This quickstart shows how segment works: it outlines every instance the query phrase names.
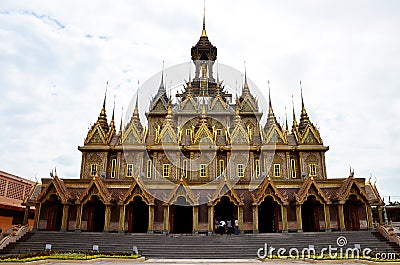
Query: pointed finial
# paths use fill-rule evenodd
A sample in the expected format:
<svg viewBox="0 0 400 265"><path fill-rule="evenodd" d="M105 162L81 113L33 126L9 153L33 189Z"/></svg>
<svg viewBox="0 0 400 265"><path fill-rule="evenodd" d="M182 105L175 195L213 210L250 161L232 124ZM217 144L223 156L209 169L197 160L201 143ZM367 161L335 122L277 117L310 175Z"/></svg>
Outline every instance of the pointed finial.
<svg viewBox="0 0 400 265"><path fill-rule="evenodd" d="M114 94L113 110L112 115L112 119L110 120L114 121L115 106L116 95Z"/></svg>
<svg viewBox="0 0 400 265"><path fill-rule="evenodd" d="M288 131L288 120L287 109L285 105L285 117L286 121L285 119L286 127L286 131Z"/></svg>
<svg viewBox="0 0 400 265"><path fill-rule="evenodd" d="M304 105L303 92L302 83L300 79L301 96L302 108L303 109L304 109Z"/></svg>
<svg viewBox="0 0 400 265"><path fill-rule="evenodd" d="M123 106L122 109L121 113L120 128L120 132L122 132L123 126Z"/></svg>
<svg viewBox="0 0 400 265"><path fill-rule="evenodd" d="M268 83L269 97L269 107L272 108L271 95L270 81L268 79Z"/></svg>
<svg viewBox="0 0 400 265"><path fill-rule="evenodd" d="M217 70L216 68L217 72L217 84L220 84L219 75L219 63L217 60Z"/></svg>
<svg viewBox="0 0 400 265"><path fill-rule="evenodd" d="M206 1L204 0L204 4L203 17L203 24L202 35L200 36L205 37L207 36L206 32L205 23L205 15L206 9L205 5Z"/></svg>
<svg viewBox="0 0 400 265"><path fill-rule="evenodd" d="M105 110L106 103L106 99L108 87L108 82L107 80L106 85L105 95L103 103L103 107Z"/></svg>

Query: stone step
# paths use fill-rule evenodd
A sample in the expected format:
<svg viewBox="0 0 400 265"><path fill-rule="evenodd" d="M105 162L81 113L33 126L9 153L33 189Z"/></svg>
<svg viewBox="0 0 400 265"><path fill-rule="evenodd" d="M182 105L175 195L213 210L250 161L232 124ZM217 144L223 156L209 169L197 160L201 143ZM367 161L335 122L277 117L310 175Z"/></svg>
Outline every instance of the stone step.
<svg viewBox="0 0 400 265"><path fill-rule="evenodd" d="M99 245L99 250L103 252L116 251L131 252L133 246L137 246L145 257L157 258L256 258L257 249L264 247L265 242L276 248L282 247L288 249L295 247L299 249L307 248L309 245L313 245L317 251L330 245L336 247L336 241L339 236L344 236L347 238L349 247L354 247L354 244L361 244L362 249L368 247L376 251L395 251L397 247L377 237L376 233L372 233L368 231L361 231L357 232L299 233L279 234L256 234L230 235L214 235L210 236L204 235L181 235L139 234L96 233L54 232L32 232L28 233L17 243L11 244L0 252L0 255L5 255L22 253L43 251L46 243L52 244L52 250L88 251L92 249L93 245Z"/></svg>

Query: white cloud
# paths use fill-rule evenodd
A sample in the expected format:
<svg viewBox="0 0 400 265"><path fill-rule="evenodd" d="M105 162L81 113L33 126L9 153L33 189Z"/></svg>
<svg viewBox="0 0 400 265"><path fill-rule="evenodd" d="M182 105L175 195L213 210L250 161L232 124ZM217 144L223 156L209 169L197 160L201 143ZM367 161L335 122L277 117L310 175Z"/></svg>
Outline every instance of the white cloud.
<svg viewBox="0 0 400 265"><path fill-rule="evenodd" d="M107 114L111 117L112 99L116 93L118 121L122 105L126 108L137 87L137 80L143 82L161 69L163 59L167 66L189 61L191 46L197 42L200 34L202 14L202 1L120 1L111 3L107 1L45 1L39 2L3 1L0 11L0 108L1 140L0 168L28 178L36 173L43 178L53 166L58 165L60 175L78 178L80 167L80 154L76 147L82 144L89 124L95 122L100 109L107 79L109 83ZM266 93L267 80L271 81L272 97L275 113L284 121L286 106L291 124L291 95L294 94L297 116L300 104L299 80L303 81L305 102L312 121L320 127L325 144L331 146L327 156L328 176L347 177L349 165L355 168L357 176L369 177L370 172L377 177L382 195L396 194L400 181L395 178L400 158L397 137L400 133L399 88L400 50L398 31L400 23L398 0L381 3L373 1L254 1L250 2L219 0L207 2L207 32L212 43L218 47L218 58L220 62L242 70L245 59L249 77Z"/></svg>

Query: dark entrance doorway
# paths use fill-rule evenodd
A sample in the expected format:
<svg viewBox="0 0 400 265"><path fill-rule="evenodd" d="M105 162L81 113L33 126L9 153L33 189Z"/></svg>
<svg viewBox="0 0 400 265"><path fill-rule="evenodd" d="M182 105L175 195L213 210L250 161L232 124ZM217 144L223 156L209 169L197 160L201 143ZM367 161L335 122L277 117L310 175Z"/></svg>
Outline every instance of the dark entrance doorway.
<svg viewBox="0 0 400 265"><path fill-rule="evenodd" d="M214 210L214 216L217 221L225 221L231 220L232 224L234 224L234 221L236 217L234 209L235 209L235 205L231 202L228 196L223 196L219 202L215 205Z"/></svg>
<svg viewBox="0 0 400 265"><path fill-rule="evenodd" d="M312 195L307 198L307 200L303 203L302 208L302 221L303 231L306 232L318 232L320 231L319 218L319 213L321 204L318 202L315 196Z"/></svg>
<svg viewBox="0 0 400 265"><path fill-rule="evenodd" d="M177 200L173 206L171 208L171 213L170 217L171 217L170 223L172 224L171 231L172 233L185 234L192 233L193 229L193 209L183 196L179 196Z"/></svg>
<svg viewBox="0 0 400 265"><path fill-rule="evenodd" d="M104 228L105 218L105 206L100 200L98 196L92 196L90 200L85 204L85 208L87 212L88 216L87 225L87 231L90 232L103 232Z"/></svg>
<svg viewBox="0 0 400 265"><path fill-rule="evenodd" d="M357 196L353 194L349 196L349 198L344 205L344 214L346 230L349 231L359 231L360 229L359 209L363 204L357 197Z"/></svg>
<svg viewBox="0 0 400 265"><path fill-rule="evenodd" d="M278 203L270 196L269 196L264 199L264 200L258 207L258 219L259 223L258 228L260 233L275 233L279 232L279 221L280 207Z"/></svg>
<svg viewBox="0 0 400 265"><path fill-rule="evenodd" d="M49 231L59 231L61 228L63 210L63 206L57 195L54 194L50 196L50 197L44 204L42 207L47 210L47 223L46 230Z"/></svg>
<svg viewBox="0 0 400 265"><path fill-rule="evenodd" d="M134 197L133 201L128 204L127 209L128 233L146 233L148 229L148 205L144 202L140 196L135 196L137 197Z"/></svg>

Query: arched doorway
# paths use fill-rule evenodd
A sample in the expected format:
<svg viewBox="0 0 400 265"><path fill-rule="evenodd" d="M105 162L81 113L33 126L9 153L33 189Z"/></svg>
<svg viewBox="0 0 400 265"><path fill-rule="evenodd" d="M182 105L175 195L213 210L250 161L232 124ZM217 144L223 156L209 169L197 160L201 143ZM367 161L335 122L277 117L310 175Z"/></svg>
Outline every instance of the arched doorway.
<svg viewBox="0 0 400 265"><path fill-rule="evenodd" d="M280 207L278 203L270 196L269 196L264 199L264 200L258 207L258 229L260 233L275 233L279 232L279 223Z"/></svg>
<svg viewBox="0 0 400 265"><path fill-rule="evenodd" d="M356 231L360 230L360 224L359 211L360 207L362 207L363 203L358 199L356 195L352 194L345 203L344 206L344 212L345 226L347 231Z"/></svg>
<svg viewBox="0 0 400 265"><path fill-rule="evenodd" d="M220 221L222 220L226 222L226 221L231 220L232 224L234 224L234 221L237 217L235 210L235 205L231 202L229 197L227 196L223 196L217 204L215 205L214 210L214 214L215 220L219 222Z"/></svg>
<svg viewBox="0 0 400 265"><path fill-rule="evenodd" d="M171 218L170 223L172 224L171 231L173 233L182 233L180 234L188 233L192 233L193 229L193 209L187 201L185 197L181 196L180 195L174 205L172 205L171 210Z"/></svg>
<svg viewBox="0 0 400 265"><path fill-rule="evenodd" d="M86 209L88 215L87 226L87 231L90 232L103 232L104 228L105 218L105 206L98 196L94 195L90 199L85 205L85 211Z"/></svg>
<svg viewBox="0 0 400 265"><path fill-rule="evenodd" d="M63 210L63 206L57 195L53 194L49 198L44 204L42 207L47 210L46 217L47 223L46 230L49 231L58 231L61 229L62 219Z"/></svg>
<svg viewBox="0 0 400 265"><path fill-rule="evenodd" d="M301 210L302 208L302 221L303 231L306 232L320 232L319 217L321 205L318 201L315 196L311 195L307 199L303 204Z"/></svg>
<svg viewBox="0 0 400 265"><path fill-rule="evenodd" d="M148 213L149 215L148 205L144 202L140 196L137 196L133 198L133 200L127 206L127 213L126 211L127 216L126 220L128 221L128 233L146 233L148 229Z"/></svg>

